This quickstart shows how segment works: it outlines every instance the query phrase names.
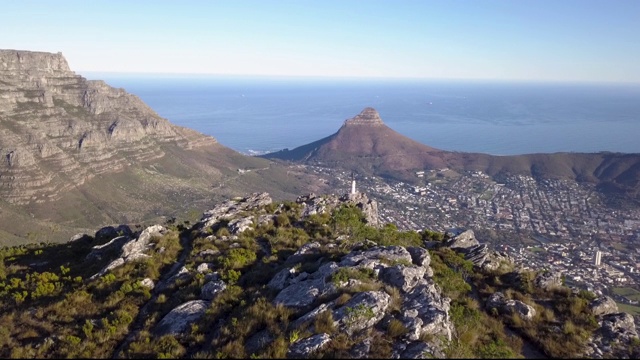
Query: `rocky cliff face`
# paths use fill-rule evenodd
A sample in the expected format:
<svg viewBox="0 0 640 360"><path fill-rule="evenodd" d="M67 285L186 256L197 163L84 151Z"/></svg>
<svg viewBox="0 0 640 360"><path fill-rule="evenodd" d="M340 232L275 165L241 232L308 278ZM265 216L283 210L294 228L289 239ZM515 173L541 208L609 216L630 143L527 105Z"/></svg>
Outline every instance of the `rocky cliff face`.
<svg viewBox="0 0 640 360"><path fill-rule="evenodd" d="M25 204L57 199L64 190L81 184L97 175L118 171L134 163L164 157L163 144L171 143L186 149L214 143L214 139L190 130L173 125L158 115L138 98L121 89L112 88L102 81L89 81L70 70L66 60L61 54L0 49L0 197L13 204Z"/></svg>

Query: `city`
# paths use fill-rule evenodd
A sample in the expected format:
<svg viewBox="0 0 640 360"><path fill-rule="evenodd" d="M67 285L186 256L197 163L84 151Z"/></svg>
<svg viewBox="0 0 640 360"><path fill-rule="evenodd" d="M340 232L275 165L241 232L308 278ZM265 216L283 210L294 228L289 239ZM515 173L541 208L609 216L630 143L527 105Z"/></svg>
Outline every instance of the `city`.
<svg viewBox="0 0 640 360"><path fill-rule="evenodd" d="M449 169L416 171L416 183L412 184L370 176L355 176L358 190L378 201L379 215L382 223L393 223L403 230L418 230L427 229L442 232L452 228L465 228L474 230L479 241L489 243L495 250L504 251L525 269L548 270L564 274L566 283L595 293L611 295L623 310L640 316L640 307L636 307L640 298L640 265L638 261L640 255L640 209L621 210L608 206L602 196L592 185L559 179L537 181L532 177L517 175L506 176L501 184L480 172L458 173ZM353 175L349 172L316 166L298 165L329 180L329 185L338 193L349 192ZM599 252L600 257L596 266L596 256Z"/></svg>

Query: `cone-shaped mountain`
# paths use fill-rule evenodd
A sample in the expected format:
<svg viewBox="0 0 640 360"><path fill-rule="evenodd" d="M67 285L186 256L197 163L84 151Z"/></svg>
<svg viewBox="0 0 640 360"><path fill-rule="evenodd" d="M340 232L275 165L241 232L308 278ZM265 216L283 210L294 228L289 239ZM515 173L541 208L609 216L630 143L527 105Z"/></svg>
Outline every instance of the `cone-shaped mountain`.
<svg viewBox="0 0 640 360"><path fill-rule="evenodd" d="M604 153L571 153L531 154L508 156L496 156L487 154L456 152L441 150L417 142L386 126L375 109L368 107L351 119L346 120L338 132L325 138L296 148L263 155L266 158L337 167L406 180L415 178L412 171L447 168L458 170L482 171L492 176L505 173L529 175L540 178L562 178L596 183L604 189L622 191L633 198L637 198L640 193L640 154Z"/></svg>

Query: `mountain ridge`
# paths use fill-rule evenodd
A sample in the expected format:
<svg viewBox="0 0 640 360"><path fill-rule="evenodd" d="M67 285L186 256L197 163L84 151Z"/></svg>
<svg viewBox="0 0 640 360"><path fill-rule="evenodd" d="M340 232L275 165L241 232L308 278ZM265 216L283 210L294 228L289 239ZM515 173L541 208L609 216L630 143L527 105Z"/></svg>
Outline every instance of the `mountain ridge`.
<svg viewBox="0 0 640 360"><path fill-rule="evenodd" d="M268 193L255 193L214 204L195 224L166 222L134 230L125 225L99 229L94 235L84 234L65 244L40 244L0 249L0 304L5 311L1 312L0 355L5 358L178 358L199 357L250 358L539 358L610 357L635 358L640 352L637 330L631 315L620 311L613 299L563 285L562 274L523 269L504 253L494 251L476 239L473 231L461 229L444 233L400 231L392 224L375 224L378 206L363 193L298 196L297 201L274 202Z"/></svg>

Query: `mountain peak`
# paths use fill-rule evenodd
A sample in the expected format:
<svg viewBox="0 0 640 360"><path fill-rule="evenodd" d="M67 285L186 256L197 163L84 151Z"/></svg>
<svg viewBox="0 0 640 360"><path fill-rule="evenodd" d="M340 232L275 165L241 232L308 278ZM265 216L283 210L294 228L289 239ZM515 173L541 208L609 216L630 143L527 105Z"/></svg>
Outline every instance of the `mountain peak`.
<svg viewBox="0 0 640 360"><path fill-rule="evenodd" d="M51 73L71 73L69 66L61 52L53 53L32 51L5 49L0 49L0 72L15 72L24 71Z"/></svg>
<svg viewBox="0 0 640 360"><path fill-rule="evenodd" d="M344 124L345 126L354 125L384 125L384 124L378 112L374 108L370 107L366 107L361 113L350 119L347 119Z"/></svg>

